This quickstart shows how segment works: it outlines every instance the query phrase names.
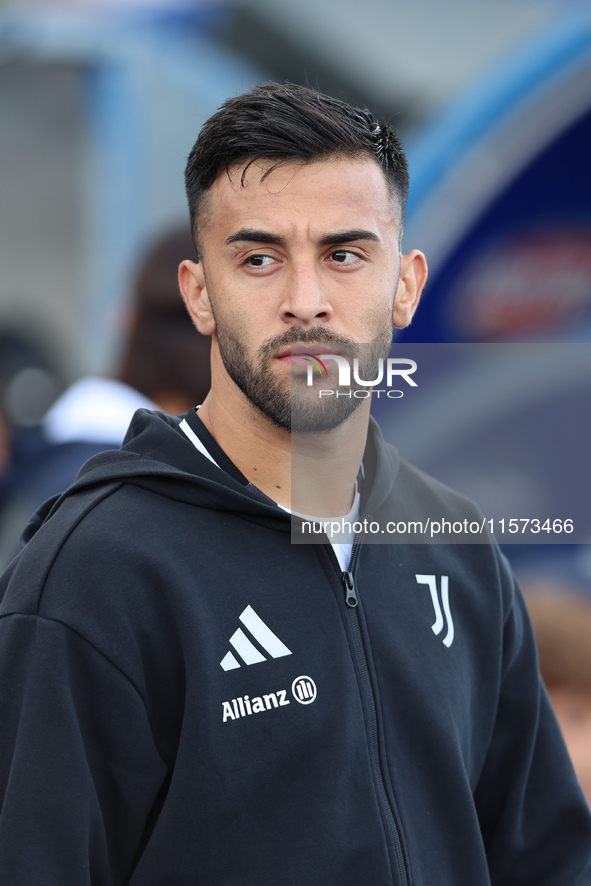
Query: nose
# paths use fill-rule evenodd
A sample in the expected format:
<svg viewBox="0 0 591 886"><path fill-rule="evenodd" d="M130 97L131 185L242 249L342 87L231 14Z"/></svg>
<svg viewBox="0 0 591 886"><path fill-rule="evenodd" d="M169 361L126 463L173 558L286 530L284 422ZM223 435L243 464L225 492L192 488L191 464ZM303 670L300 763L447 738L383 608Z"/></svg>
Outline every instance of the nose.
<svg viewBox="0 0 591 886"><path fill-rule="evenodd" d="M309 325L317 323L327 323L332 319L333 309L320 277L320 272L313 264L303 263L298 266L292 268L285 281L285 286L280 312L281 319L288 325Z"/></svg>

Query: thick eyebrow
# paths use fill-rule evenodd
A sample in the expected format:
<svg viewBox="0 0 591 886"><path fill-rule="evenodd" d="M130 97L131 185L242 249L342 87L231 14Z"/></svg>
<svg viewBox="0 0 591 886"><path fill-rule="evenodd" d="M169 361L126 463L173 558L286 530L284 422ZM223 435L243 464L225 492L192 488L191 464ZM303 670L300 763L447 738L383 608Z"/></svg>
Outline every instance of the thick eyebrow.
<svg viewBox="0 0 591 886"><path fill-rule="evenodd" d="M250 242L272 244L284 246L286 242L285 238L265 231L246 228L238 231L228 237L225 241L227 245L238 242ZM337 232L323 236L319 241L321 246L333 245L337 245L354 242L360 240L369 240L379 242L380 240L379 236L373 232L365 229L353 229Z"/></svg>
<svg viewBox="0 0 591 886"><path fill-rule="evenodd" d="M379 236L373 232L365 229L353 229L349 230L337 232L323 236L319 243L324 246L329 245L337 245L344 244L360 240L368 240L380 242Z"/></svg>
<svg viewBox="0 0 591 886"><path fill-rule="evenodd" d="M258 243L275 244L284 246L286 242L283 237L260 230L246 228L238 231L228 237L225 241L227 245L238 242L251 242Z"/></svg>

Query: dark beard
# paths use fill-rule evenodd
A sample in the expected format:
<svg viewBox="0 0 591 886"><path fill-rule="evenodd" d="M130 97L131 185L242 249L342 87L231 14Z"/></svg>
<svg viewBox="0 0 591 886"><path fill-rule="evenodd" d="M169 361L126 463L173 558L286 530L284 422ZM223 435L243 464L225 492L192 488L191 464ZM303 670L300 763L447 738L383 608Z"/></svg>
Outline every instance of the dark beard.
<svg viewBox="0 0 591 886"><path fill-rule="evenodd" d="M363 401L353 396L319 398L317 389L306 386L306 377L300 372L292 372L292 381L290 389L285 388L285 380L281 383L274 375L271 369L271 359L287 346L306 343L338 345L341 352L352 358L369 346L359 346L347 338L340 336L321 326L306 330L296 326L290 328L283 334L265 342L259 350L255 366L250 362L243 344L235 337L223 331L218 324L217 329L219 350L224 366L230 377L253 405L276 427L292 432L306 434L327 432L336 429L346 422ZM373 363L377 356L388 356L391 340L391 336L375 343L371 359L364 361L365 365ZM371 365L366 366L361 377L371 379Z"/></svg>

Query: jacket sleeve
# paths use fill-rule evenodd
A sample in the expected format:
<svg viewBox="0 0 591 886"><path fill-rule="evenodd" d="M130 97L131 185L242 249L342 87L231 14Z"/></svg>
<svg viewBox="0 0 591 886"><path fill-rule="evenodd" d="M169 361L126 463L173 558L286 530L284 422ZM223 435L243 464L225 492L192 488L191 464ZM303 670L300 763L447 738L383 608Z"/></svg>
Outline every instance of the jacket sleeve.
<svg viewBox="0 0 591 886"><path fill-rule="evenodd" d="M152 807L166 777L166 768L156 748L142 699L126 676L74 630L61 623L31 614L14 614L0 618L0 860L1 882L13 886L91 886L121 886L127 881L142 842Z"/></svg>
<svg viewBox="0 0 591 886"><path fill-rule="evenodd" d="M505 564L501 565L507 605L503 633L503 650L496 718L485 763L475 796L494 886L581 886L591 884L591 816L571 764L561 733L539 674L534 636L521 592Z"/></svg>

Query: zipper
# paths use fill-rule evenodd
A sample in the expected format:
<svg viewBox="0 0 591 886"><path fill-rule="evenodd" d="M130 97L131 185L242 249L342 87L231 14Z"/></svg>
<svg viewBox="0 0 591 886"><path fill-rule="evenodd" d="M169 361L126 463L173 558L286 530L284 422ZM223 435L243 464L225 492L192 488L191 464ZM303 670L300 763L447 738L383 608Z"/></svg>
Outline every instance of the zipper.
<svg viewBox="0 0 591 886"><path fill-rule="evenodd" d="M341 574L346 596L346 604L351 608L355 608L358 603L353 572L355 568L361 547L361 543L365 534L363 528L355 537L348 569L347 571L340 571L340 564L337 559L331 544L329 546ZM369 519L369 516L364 519Z"/></svg>
<svg viewBox="0 0 591 886"><path fill-rule="evenodd" d="M345 587L346 597L346 603L350 608L354 608L358 605L353 574L350 570L342 573L343 582Z"/></svg>
<svg viewBox="0 0 591 886"><path fill-rule="evenodd" d="M394 816L386 790L379 752L379 740L375 699L361 633L359 614L356 610L358 605L358 597L354 577L354 572L359 555L364 534L362 530L355 539L348 570L342 572L331 544L328 544L341 575L345 591L345 601L348 608L357 659L360 666L363 687L368 705L369 713L370 742L372 767L374 771L378 802L393 840L401 886L408 886L409 881L398 828Z"/></svg>

